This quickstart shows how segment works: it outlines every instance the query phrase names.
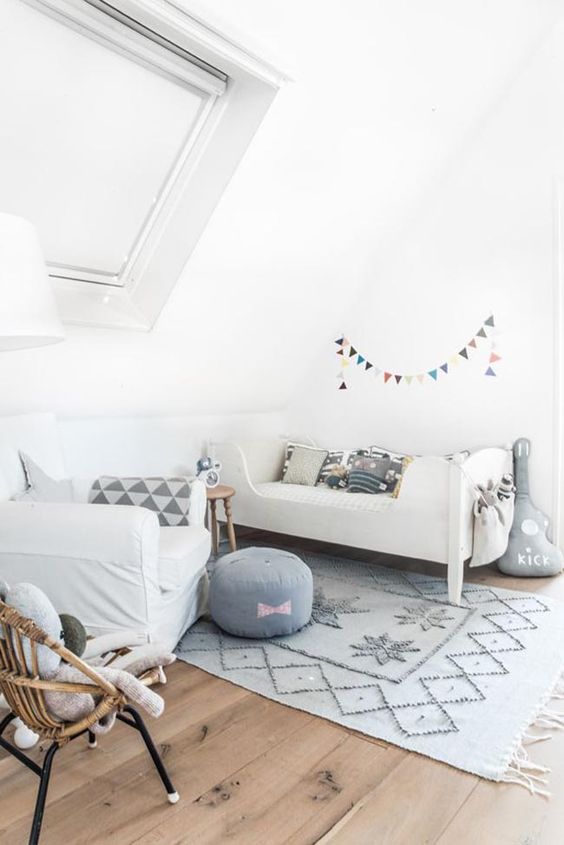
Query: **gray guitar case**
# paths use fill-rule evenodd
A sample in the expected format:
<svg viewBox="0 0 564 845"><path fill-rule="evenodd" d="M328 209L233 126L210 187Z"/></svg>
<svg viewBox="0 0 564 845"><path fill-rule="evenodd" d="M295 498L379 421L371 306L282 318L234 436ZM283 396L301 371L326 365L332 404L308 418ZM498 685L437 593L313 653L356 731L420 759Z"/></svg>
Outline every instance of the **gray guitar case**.
<svg viewBox="0 0 564 845"><path fill-rule="evenodd" d="M548 540L547 533L550 526L550 519L531 502L529 495L529 481L528 462L530 451L530 440L521 437L515 442L513 449L516 486L514 521L509 537L507 550L498 562L498 569L507 575L529 577L552 576L562 571L564 559L561 550Z"/></svg>

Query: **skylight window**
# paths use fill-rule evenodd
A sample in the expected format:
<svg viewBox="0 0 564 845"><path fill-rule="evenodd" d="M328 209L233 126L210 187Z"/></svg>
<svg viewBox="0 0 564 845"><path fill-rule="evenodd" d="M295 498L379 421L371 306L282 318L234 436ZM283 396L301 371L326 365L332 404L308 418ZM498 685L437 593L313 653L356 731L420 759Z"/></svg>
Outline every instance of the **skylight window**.
<svg viewBox="0 0 564 845"><path fill-rule="evenodd" d="M0 210L24 216L35 224L68 321L147 328L153 324L237 162L276 91L280 76L187 15L166 2L153 11L141 0L115 0L111 6L102 0L2 0L0 7L0 74L4 82L0 88ZM234 137L229 128L237 106L242 137ZM184 239L178 239L178 226L184 225Z"/></svg>

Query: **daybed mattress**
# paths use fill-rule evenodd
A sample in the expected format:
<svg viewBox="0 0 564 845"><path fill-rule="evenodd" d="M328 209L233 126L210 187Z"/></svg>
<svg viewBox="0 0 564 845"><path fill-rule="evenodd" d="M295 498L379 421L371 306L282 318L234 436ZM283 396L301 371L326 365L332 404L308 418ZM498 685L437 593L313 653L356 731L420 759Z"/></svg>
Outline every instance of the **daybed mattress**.
<svg viewBox="0 0 564 845"><path fill-rule="evenodd" d="M261 496L304 504L336 507L343 509L357 511L381 512L385 511L397 501L389 493L376 494L350 493L345 490L332 490L326 487L313 487L279 482L256 483L255 488Z"/></svg>

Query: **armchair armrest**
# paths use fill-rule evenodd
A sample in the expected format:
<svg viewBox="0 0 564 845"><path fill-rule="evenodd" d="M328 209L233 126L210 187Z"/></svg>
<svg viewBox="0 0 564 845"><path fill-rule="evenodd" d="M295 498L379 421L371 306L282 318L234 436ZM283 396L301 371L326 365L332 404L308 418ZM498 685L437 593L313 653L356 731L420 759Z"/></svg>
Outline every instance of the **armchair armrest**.
<svg viewBox="0 0 564 845"><path fill-rule="evenodd" d="M207 501L206 486L204 482L197 478L190 481L191 488L190 497L190 504L188 518L190 526L199 525L204 525L206 516Z"/></svg>
<svg viewBox="0 0 564 845"><path fill-rule="evenodd" d="M148 596L159 591L158 574L159 522L156 514L149 510L137 507L69 503L61 504L0 502L0 576L10 583L29 581L43 589L53 602L57 611L74 614L94 634L123 630L144 632L148 626Z"/></svg>

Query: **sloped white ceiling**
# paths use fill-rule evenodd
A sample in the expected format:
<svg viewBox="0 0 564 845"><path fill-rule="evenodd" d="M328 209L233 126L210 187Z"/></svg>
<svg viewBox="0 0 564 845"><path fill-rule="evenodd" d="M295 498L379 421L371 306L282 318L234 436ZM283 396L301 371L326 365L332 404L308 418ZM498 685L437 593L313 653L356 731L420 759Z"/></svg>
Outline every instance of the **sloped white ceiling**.
<svg viewBox="0 0 564 845"><path fill-rule="evenodd" d="M11 403L20 408L33 399L68 412L136 411L153 412L269 410L285 406L329 334L341 328L340 317L363 286L378 278L378 268L386 253L401 247L402 234L413 217L425 213L427 201L486 120L563 9L561 0L385 0L201 0L197 4L185 0L184 5L251 44L266 45L296 80L280 92L214 214L154 331L149 336L72 328L67 343L43 353L41 369L36 366L38 352L24 353L17 364L27 377L12 380ZM3 382L11 382L2 359Z"/></svg>

